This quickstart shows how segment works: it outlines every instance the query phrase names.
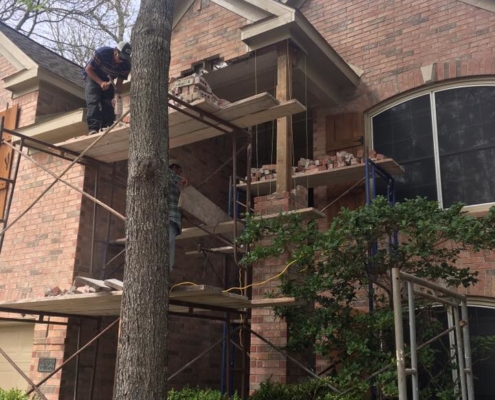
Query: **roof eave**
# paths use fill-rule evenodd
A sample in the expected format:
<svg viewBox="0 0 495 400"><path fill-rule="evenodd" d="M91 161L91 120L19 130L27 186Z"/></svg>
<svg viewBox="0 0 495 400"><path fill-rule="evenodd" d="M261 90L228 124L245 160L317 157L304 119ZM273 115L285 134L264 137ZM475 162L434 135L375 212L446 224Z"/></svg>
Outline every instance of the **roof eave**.
<svg viewBox="0 0 495 400"><path fill-rule="evenodd" d="M342 102L341 94L346 89L354 89L359 83L359 76L352 67L343 60L340 56L299 11L293 10L283 15L251 24L241 29L241 37L251 51L267 47L288 39L304 52L307 56L304 62L300 61L296 67L300 72L306 74L317 95L322 102L338 105Z"/></svg>
<svg viewBox="0 0 495 400"><path fill-rule="evenodd" d="M75 84L41 67L36 67L26 70L22 70L9 76L4 79L4 88L12 92L12 97L16 98L25 94L39 89L41 83L47 83L62 90L67 93L80 99L85 99L83 87Z"/></svg>
<svg viewBox="0 0 495 400"><path fill-rule="evenodd" d="M85 120L85 112L82 108L77 110L73 111L56 116L48 120L17 129L17 131L24 135L50 143L57 143L66 140L75 136L86 134L87 130L87 126Z"/></svg>

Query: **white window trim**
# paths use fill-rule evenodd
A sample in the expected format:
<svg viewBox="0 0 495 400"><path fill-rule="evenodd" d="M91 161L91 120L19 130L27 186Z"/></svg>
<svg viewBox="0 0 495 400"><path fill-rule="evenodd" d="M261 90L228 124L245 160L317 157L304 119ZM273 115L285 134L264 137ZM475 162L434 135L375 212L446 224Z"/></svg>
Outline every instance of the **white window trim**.
<svg viewBox="0 0 495 400"><path fill-rule="evenodd" d="M445 82L431 86L420 88L400 97L391 99L371 109L365 113L365 140L371 149L374 149L372 120L375 116L389 109L413 99L429 94L430 100L432 119L432 130L434 146L435 169L437 185L437 193L439 206L443 208L443 203L440 168L440 158L438 150L438 140L436 118L435 98L434 94L441 91L467 87L495 86L495 78L484 78L474 78L459 80L452 82ZM466 206L461 210L473 216L480 217L487 215L489 209L495 205L495 200L494 202ZM495 9L495 1L494 3L494 11Z"/></svg>

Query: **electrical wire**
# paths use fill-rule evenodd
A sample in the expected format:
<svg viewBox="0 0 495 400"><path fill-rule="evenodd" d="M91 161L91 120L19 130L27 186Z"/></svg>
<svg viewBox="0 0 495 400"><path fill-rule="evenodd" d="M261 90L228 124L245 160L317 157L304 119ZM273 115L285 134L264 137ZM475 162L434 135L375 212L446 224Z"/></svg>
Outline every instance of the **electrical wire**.
<svg viewBox="0 0 495 400"><path fill-rule="evenodd" d="M252 287L260 286L265 284L280 277L287 272L287 271L292 265L298 261L297 258L286 265L282 271L276 275L272 277L261 282L255 283L248 285L240 287L232 287L228 289L222 291L222 293L227 293L233 290L238 290L242 291ZM188 281L176 284L172 286L169 292L171 293L176 287L183 286L200 286L196 283Z"/></svg>

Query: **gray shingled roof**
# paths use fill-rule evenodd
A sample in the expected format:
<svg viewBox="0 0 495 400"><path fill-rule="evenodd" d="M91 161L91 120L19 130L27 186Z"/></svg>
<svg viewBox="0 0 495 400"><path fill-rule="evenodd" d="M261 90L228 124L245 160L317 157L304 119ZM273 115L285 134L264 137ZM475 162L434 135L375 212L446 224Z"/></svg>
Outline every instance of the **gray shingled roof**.
<svg viewBox="0 0 495 400"><path fill-rule="evenodd" d="M82 67L66 59L29 38L6 25L0 22L0 32L6 36L23 52L37 64L41 67L81 87L83 86L82 73Z"/></svg>

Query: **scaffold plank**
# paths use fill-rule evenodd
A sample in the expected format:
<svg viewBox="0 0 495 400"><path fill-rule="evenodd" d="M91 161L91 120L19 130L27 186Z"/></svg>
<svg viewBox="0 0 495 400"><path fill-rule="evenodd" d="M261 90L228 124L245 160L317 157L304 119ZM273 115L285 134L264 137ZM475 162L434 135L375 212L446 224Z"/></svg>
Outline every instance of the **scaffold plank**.
<svg viewBox="0 0 495 400"><path fill-rule="evenodd" d="M282 215L284 216L298 214L304 219L315 219L324 218L326 215L317 209L312 207L307 207L309 208L305 208L284 212L265 215L256 215L253 219L271 219L276 218Z"/></svg>
<svg viewBox="0 0 495 400"><path fill-rule="evenodd" d="M220 234L224 235L233 233L234 221L228 221L213 225L206 225L201 228L196 227L186 228L183 229L180 235L176 237L176 240L183 240L202 237L210 235ZM110 242L113 244L125 244L126 238L120 238ZM237 222L237 231L241 232L244 227L243 222Z"/></svg>
<svg viewBox="0 0 495 400"><path fill-rule="evenodd" d="M309 188L313 188L321 186L331 186L344 183L353 183L365 177L365 164L358 164L339 168L312 173L304 173L293 175L292 179L295 186L300 185ZM251 183L251 193L256 196L269 194L275 191L276 183L276 179L261 181L256 181ZM392 159L376 160L376 164L392 176L402 175L405 169ZM245 190L247 186L245 183L240 183L237 188Z"/></svg>
<svg viewBox="0 0 495 400"><path fill-rule="evenodd" d="M209 253L231 254L235 253L234 252L234 247L232 246L222 246L224 247L220 247L208 249L189 251L184 254L189 255L202 255L204 252Z"/></svg>
<svg viewBox="0 0 495 400"><path fill-rule="evenodd" d="M268 93L262 93L219 108L203 100L193 104L196 107L240 128L244 128L273 120L282 117L305 111L305 107L296 100L291 100L281 104ZM169 110L169 121L170 149L201 141L224 134L224 132L209 126L176 110ZM91 149L87 152L87 156L105 162L113 162L128 159L129 137L129 125L123 125L115 128ZM90 136L80 136L55 145L77 152L82 152L93 142L104 134L98 133ZM188 113L199 116L200 112L187 109ZM223 127L221 123L206 119L211 123Z"/></svg>
<svg viewBox="0 0 495 400"><path fill-rule="evenodd" d="M305 111L307 109L298 101L293 99L256 113L244 116L229 122L241 128L246 128L257 125L283 117L300 113ZM211 138L222 135L223 133L212 127L207 127L190 134L186 134L170 139L171 146L178 147L193 143L202 140L210 139Z"/></svg>

